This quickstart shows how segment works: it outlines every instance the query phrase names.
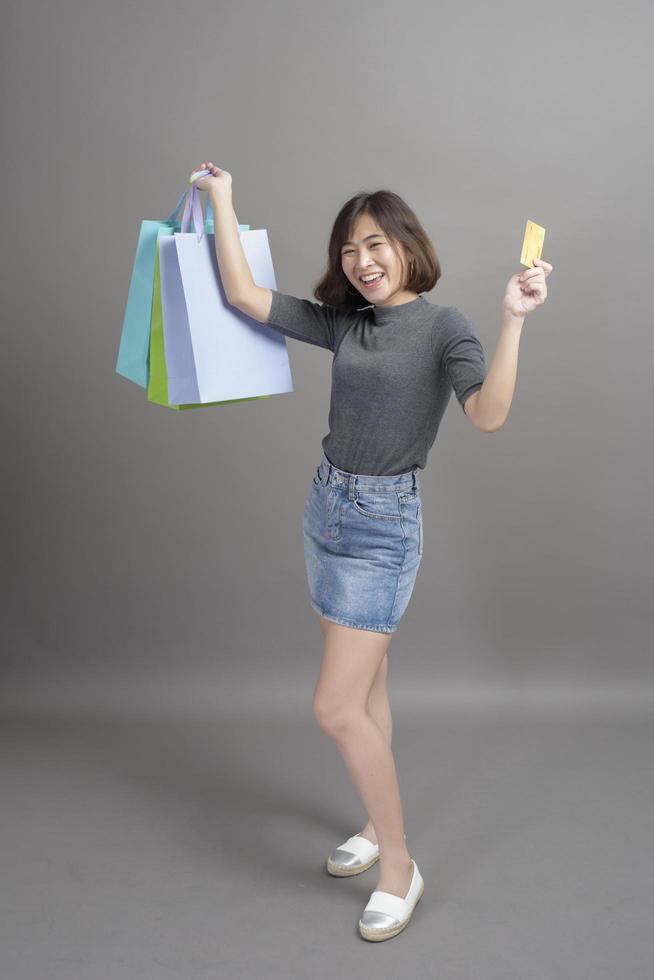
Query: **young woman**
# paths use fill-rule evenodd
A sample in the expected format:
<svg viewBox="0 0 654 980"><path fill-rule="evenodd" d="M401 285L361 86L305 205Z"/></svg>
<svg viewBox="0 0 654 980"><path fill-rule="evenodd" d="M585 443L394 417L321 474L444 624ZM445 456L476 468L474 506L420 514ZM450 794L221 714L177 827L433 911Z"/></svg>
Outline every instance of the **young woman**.
<svg viewBox="0 0 654 980"><path fill-rule="evenodd" d="M418 469L423 469L452 390L472 424L482 432L495 432L506 420L514 392L520 335L525 315L544 302L551 265L542 260L509 280L503 299L500 335L490 369L486 368L483 348L469 319L455 307L435 306L420 294L433 288L442 274L434 248L414 213L399 196L387 190L357 194L338 213L329 242L327 271L313 292L319 304L255 285L241 245L232 204L232 176L209 161L197 168L209 173L196 179L196 186L211 195L215 222L215 249L227 301L250 317L290 337L333 351L329 428L303 514L305 559L311 600L324 636L324 652L312 706L318 726L333 738L369 815L365 828L331 851L326 869L336 877L358 874L380 861L380 877L359 921L360 935L372 941L386 940L405 928L424 889L423 879L407 848L399 788L391 745L392 720L386 686L389 643L409 602L423 550L422 507Z"/></svg>

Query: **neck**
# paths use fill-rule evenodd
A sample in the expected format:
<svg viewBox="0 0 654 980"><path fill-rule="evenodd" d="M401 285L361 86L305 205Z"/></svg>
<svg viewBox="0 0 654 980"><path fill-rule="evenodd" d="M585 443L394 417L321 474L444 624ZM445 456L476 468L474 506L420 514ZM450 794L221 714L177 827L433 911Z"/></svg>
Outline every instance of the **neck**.
<svg viewBox="0 0 654 980"><path fill-rule="evenodd" d="M412 291L400 290L393 294L385 300L378 303L374 304L378 309L390 308L410 302L418 297L418 293Z"/></svg>

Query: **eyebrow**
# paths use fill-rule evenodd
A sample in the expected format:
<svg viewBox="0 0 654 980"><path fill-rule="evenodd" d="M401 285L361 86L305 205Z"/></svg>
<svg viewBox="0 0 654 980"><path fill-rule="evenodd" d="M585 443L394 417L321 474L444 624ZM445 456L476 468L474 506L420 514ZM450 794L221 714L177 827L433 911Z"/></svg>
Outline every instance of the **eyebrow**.
<svg viewBox="0 0 654 980"><path fill-rule="evenodd" d="M364 238L363 241L365 241L371 238L378 237L385 237L383 233L375 233L370 235L369 235ZM347 241L345 242L344 242L342 247L349 244L356 244L356 242L351 241Z"/></svg>

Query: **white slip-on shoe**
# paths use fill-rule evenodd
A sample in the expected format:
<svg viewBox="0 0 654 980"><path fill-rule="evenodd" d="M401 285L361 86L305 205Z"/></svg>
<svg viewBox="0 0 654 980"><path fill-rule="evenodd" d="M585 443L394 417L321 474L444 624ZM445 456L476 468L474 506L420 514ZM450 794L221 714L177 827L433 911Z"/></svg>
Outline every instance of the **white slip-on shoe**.
<svg viewBox="0 0 654 980"><path fill-rule="evenodd" d="M424 891L424 882L416 863L412 858L413 868L413 875L407 894L404 898L385 891L374 890L359 921L359 931L364 939L372 941L380 941L388 939L396 935L404 929L410 920L414 909Z"/></svg>
<svg viewBox="0 0 654 980"><path fill-rule="evenodd" d="M349 876L358 874L366 870L379 860L379 846L358 834L355 834L332 851L327 860L327 871L334 876Z"/></svg>

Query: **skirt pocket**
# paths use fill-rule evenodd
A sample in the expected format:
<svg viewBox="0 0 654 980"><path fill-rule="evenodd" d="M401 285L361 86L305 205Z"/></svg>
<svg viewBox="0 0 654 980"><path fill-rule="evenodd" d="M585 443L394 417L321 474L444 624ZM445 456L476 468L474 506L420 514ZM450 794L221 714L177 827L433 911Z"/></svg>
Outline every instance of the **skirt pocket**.
<svg viewBox="0 0 654 980"><path fill-rule="evenodd" d="M365 517L374 520L393 522L401 522L401 516L399 502L399 496L397 491L375 491L357 490L352 502L356 511Z"/></svg>

